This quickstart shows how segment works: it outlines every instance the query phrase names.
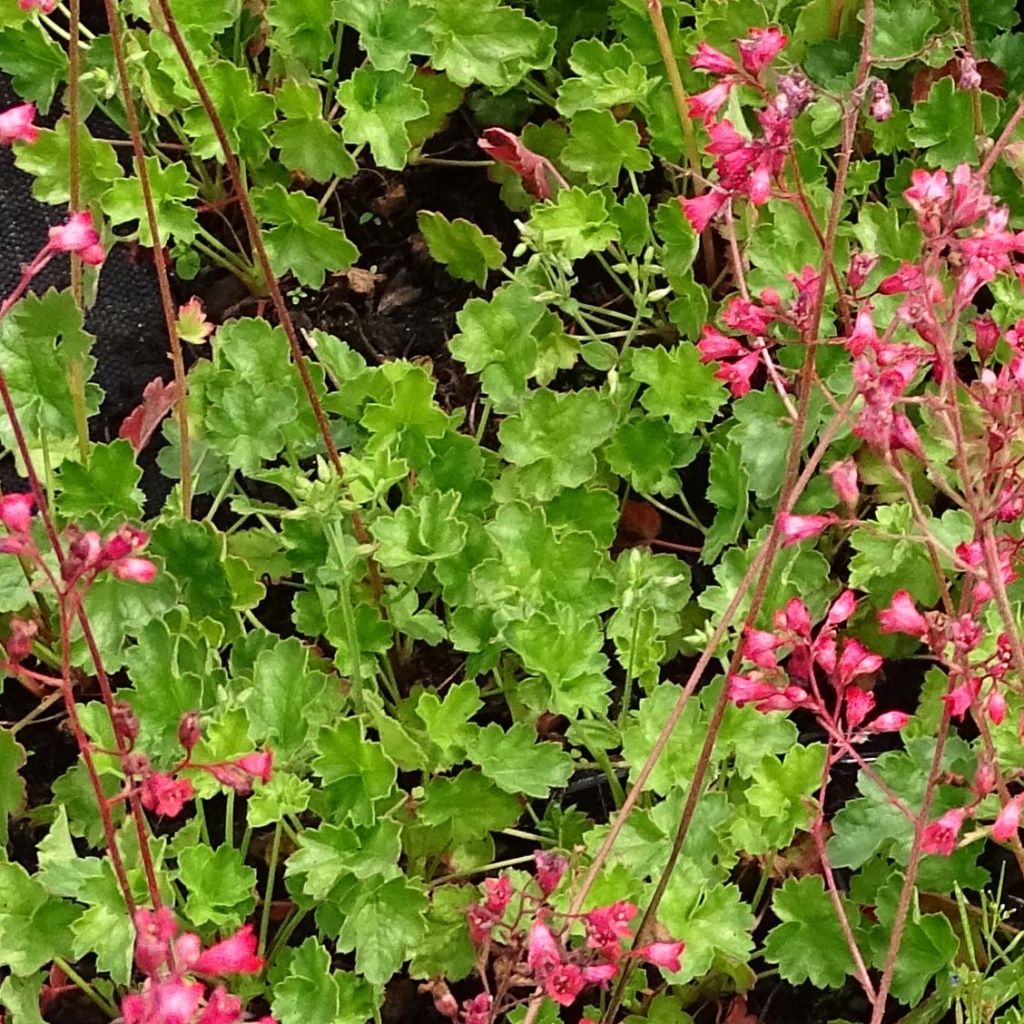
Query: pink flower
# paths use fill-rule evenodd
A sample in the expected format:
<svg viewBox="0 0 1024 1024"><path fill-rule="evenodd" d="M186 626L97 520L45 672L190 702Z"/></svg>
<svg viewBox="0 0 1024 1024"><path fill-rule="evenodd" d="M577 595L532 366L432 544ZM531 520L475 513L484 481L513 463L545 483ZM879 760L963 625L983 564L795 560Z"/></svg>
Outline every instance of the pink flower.
<svg viewBox="0 0 1024 1024"><path fill-rule="evenodd" d="M780 514L777 519L777 525L782 535L783 547L819 535L836 521L836 517L832 515L806 515Z"/></svg>
<svg viewBox="0 0 1024 1024"><path fill-rule="evenodd" d="M696 233L702 233L727 200L728 194L721 189L712 188L705 193L688 198L680 197L679 201L684 215Z"/></svg>
<svg viewBox="0 0 1024 1024"><path fill-rule="evenodd" d="M235 763L245 772L260 780L263 784L267 784L272 780L273 750L266 751L250 753L237 759Z"/></svg>
<svg viewBox="0 0 1024 1024"><path fill-rule="evenodd" d="M15 533L24 534L29 531L31 523L31 516L35 501L34 497L28 493L9 493L0 498L0 519L5 527Z"/></svg>
<svg viewBox="0 0 1024 1024"><path fill-rule="evenodd" d="M948 174L942 169L933 173L920 168L911 171L912 186L904 191L904 197L915 212L919 226L925 235L934 237L943 231L942 216L950 195Z"/></svg>
<svg viewBox="0 0 1024 1024"><path fill-rule="evenodd" d="M545 851L535 851L534 858L536 869L536 879L542 893L546 896L556 889L568 866L568 861L565 857Z"/></svg>
<svg viewBox="0 0 1024 1024"><path fill-rule="evenodd" d="M617 973L619 965L614 963L604 963L590 966L584 968L583 973L585 982L589 984L605 985Z"/></svg>
<svg viewBox="0 0 1024 1024"><path fill-rule="evenodd" d="M38 128L33 124L36 111L35 104L29 103L8 108L0 113L0 144L9 145L16 141L23 141L30 144L35 142L38 136Z"/></svg>
<svg viewBox="0 0 1024 1024"><path fill-rule="evenodd" d="M836 681L839 687L844 687L851 684L853 680L859 676L872 675L880 669L883 663L882 657L866 648L855 638L846 637L843 641L843 645L836 669Z"/></svg>
<svg viewBox="0 0 1024 1024"><path fill-rule="evenodd" d="M982 761L976 770L972 784L972 791L979 797L983 797L992 792L995 788L997 780L995 766L990 761Z"/></svg>
<svg viewBox="0 0 1024 1024"><path fill-rule="evenodd" d="M848 589L843 591L831 606L826 617L826 627L831 627L846 622L855 612L857 603L856 594Z"/></svg>
<svg viewBox="0 0 1024 1024"><path fill-rule="evenodd" d="M760 360L758 352L751 352L741 358L731 363L723 362L715 373L715 378L723 382L730 390L734 397L741 397L751 390L751 377L758 367Z"/></svg>
<svg viewBox="0 0 1024 1024"><path fill-rule="evenodd" d="M1008 842L1017 834L1020 824L1022 796L1017 796L1011 800L1002 808L993 825L991 831L992 838L999 842Z"/></svg>
<svg viewBox="0 0 1024 1024"><path fill-rule="evenodd" d="M749 300L739 297L733 297L726 305L722 312L722 320L730 329L740 331L749 335L762 336L766 334L771 324L779 317L775 310L765 308Z"/></svg>
<svg viewBox="0 0 1024 1024"><path fill-rule="evenodd" d="M486 891L485 909L490 913L499 916L503 913L511 899L512 895L511 882L507 875L496 879L490 878L483 880Z"/></svg>
<svg viewBox="0 0 1024 1024"><path fill-rule="evenodd" d="M913 264L903 263L899 270L889 275L880 282L878 289L879 293L886 295L897 294L922 288L924 284L924 276L920 268Z"/></svg>
<svg viewBox="0 0 1024 1024"><path fill-rule="evenodd" d="M758 75L786 45L788 39L776 26L767 28L752 28L747 38L737 43L744 68L752 75Z"/></svg>
<svg viewBox="0 0 1024 1024"><path fill-rule="evenodd" d="M899 711L890 711L879 715L864 727L864 732L875 733L893 732L902 730L912 717L907 713Z"/></svg>
<svg viewBox="0 0 1024 1024"><path fill-rule="evenodd" d="M869 348L877 348L879 344L879 338L871 314L870 307L864 306L858 311L853 332L846 338L845 347L855 357L859 357Z"/></svg>
<svg viewBox="0 0 1024 1024"><path fill-rule="evenodd" d="M545 980L545 992L556 1002L563 1006L568 1006L573 1003L586 983L581 969L573 963L560 964L552 970Z"/></svg>
<svg viewBox="0 0 1024 1024"><path fill-rule="evenodd" d="M958 835L962 827L966 812L964 808L956 808L947 812L937 820L931 823L923 830L921 848L923 853L950 856L955 848Z"/></svg>
<svg viewBox="0 0 1024 1024"><path fill-rule="evenodd" d="M879 122L884 122L892 116L893 110L891 95L885 82L879 79L875 79L872 84L869 109L870 115Z"/></svg>
<svg viewBox="0 0 1024 1024"><path fill-rule="evenodd" d="M99 237L94 227L91 214L86 211L73 214L65 224L49 228L50 247L64 251L81 253L99 244Z"/></svg>
<svg viewBox="0 0 1024 1024"><path fill-rule="evenodd" d="M193 799L194 791L191 782L186 779L177 779L165 774L154 772L146 777L142 784L140 794L141 803L146 809L159 815L173 818L180 814L185 803Z"/></svg>
<svg viewBox="0 0 1024 1024"><path fill-rule="evenodd" d="M464 1001L462 1005L464 1017L464 1024L490 1024L492 1011L492 998L488 993L482 992L472 999Z"/></svg>
<svg viewBox="0 0 1024 1024"><path fill-rule="evenodd" d="M19 6L21 10L26 11L37 9L44 14L50 14L56 8L56 0L19 0Z"/></svg>
<svg viewBox="0 0 1024 1024"><path fill-rule="evenodd" d="M975 319L970 323L974 330L975 340L975 347L981 360L988 360L994 352L1000 336L1000 328L991 317L986 315Z"/></svg>
<svg viewBox="0 0 1024 1024"><path fill-rule="evenodd" d="M739 69L735 61L726 54L704 42L699 42L696 53L690 57L691 67L695 70L701 70L712 74L723 75L738 73Z"/></svg>
<svg viewBox="0 0 1024 1024"><path fill-rule="evenodd" d="M851 457L832 464L826 472L831 481L833 489L840 500L850 511L855 508L859 500L858 471L856 462Z"/></svg>
<svg viewBox="0 0 1024 1024"><path fill-rule="evenodd" d="M133 922L136 930L135 953L135 963L139 970L146 975L153 975L166 962L170 949L170 942L176 933L178 927L173 912L165 905L153 911L145 908L138 908L133 915Z"/></svg>
<svg viewBox="0 0 1024 1024"><path fill-rule="evenodd" d="M906 590L899 590L893 596L889 607L878 613L878 621L882 633L902 633L923 637L928 633L928 622L917 609L912 597Z"/></svg>
<svg viewBox="0 0 1024 1024"><path fill-rule="evenodd" d="M778 663L774 652L786 642L771 632L762 630L749 629L744 633L742 648L743 656L761 668L766 669L774 668Z"/></svg>
<svg viewBox="0 0 1024 1024"><path fill-rule="evenodd" d="M855 686L851 686L845 691L846 717L848 726L852 729L856 729L874 708L875 700L873 693L861 689Z"/></svg>
<svg viewBox="0 0 1024 1024"><path fill-rule="evenodd" d="M767 700L776 694L776 687L762 680L750 676L734 675L729 678L727 693L728 698L740 708L747 704Z"/></svg>
<svg viewBox="0 0 1024 1024"><path fill-rule="evenodd" d="M691 117L706 121L711 120L728 99L732 86L731 81L721 81L704 91L691 96L687 100L689 113Z"/></svg>
<svg viewBox="0 0 1024 1024"><path fill-rule="evenodd" d="M790 630L800 636L805 638L809 637L811 628L811 620L807 607L801 599L795 597L790 599L782 610L776 612L774 617L776 628Z"/></svg>
<svg viewBox="0 0 1024 1024"><path fill-rule="evenodd" d="M197 1024L235 1024L241 1019L241 1001L237 996L229 994L223 986L218 986L210 996L202 1013L198 1019Z"/></svg>
<svg viewBox="0 0 1024 1024"><path fill-rule="evenodd" d="M738 356L747 352L746 348L735 339L721 333L709 325L704 325L697 347L703 362L717 361Z"/></svg>
<svg viewBox="0 0 1024 1024"><path fill-rule="evenodd" d="M131 582L146 584L150 583L156 577L157 567L153 562L145 558L137 557L126 557L116 562L111 566L111 570L119 579Z"/></svg>
<svg viewBox="0 0 1024 1024"><path fill-rule="evenodd" d="M495 922L495 916L480 904L474 903L467 908L466 913L469 933L471 941L479 946L490 940L491 930Z"/></svg>
<svg viewBox="0 0 1024 1024"><path fill-rule="evenodd" d="M198 1008L204 992L204 987L201 983L184 981L179 978L173 977L153 984L150 994L152 1005L152 1015L148 1020L162 1024L190 1024Z"/></svg>
<svg viewBox="0 0 1024 1024"><path fill-rule="evenodd" d="M678 972L681 968L680 958L685 948L685 943L680 941L672 942L655 942L639 948L636 952L641 957L651 963L672 972Z"/></svg>
<svg viewBox="0 0 1024 1024"><path fill-rule="evenodd" d="M257 940L251 925L245 924L234 935L210 947L199 956L195 964L196 973L219 975L230 974L257 974L263 969L264 961L255 954Z"/></svg>
<svg viewBox="0 0 1024 1024"><path fill-rule="evenodd" d="M972 679L967 682L961 684L954 688L942 698L946 704L953 719L960 719L968 711L980 688L980 680Z"/></svg>
<svg viewBox="0 0 1024 1024"><path fill-rule="evenodd" d="M543 921L536 919L531 926L528 939L528 954L527 961L530 968L537 976L542 977L561 962L561 953L549 928Z"/></svg>

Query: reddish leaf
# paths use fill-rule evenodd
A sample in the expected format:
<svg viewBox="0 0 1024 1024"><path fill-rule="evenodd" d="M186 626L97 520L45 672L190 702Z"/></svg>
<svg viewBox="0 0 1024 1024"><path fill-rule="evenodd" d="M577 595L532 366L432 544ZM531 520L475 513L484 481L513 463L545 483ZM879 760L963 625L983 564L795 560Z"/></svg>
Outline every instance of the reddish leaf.
<svg viewBox="0 0 1024 1024"><path fill-rule="evenodd" d="M493 127L485 130L482 138L478 140L478 146L495 160L509 167L522 179L524 186L531 195L542 200L552 198L552 178L561 183L564 180L548 159L528 149L516 135L501 128Z"/></svg>
<svg viewBox="0 0 1024 1024"><path fill-rule="evenodd" d="M142 403L125 418L119 430L119 437L129 441L136 452L141 451L148 443L159 424L174 405L178 391L174 381L166 382L159 378L154 378L144 389Z"/></svg>

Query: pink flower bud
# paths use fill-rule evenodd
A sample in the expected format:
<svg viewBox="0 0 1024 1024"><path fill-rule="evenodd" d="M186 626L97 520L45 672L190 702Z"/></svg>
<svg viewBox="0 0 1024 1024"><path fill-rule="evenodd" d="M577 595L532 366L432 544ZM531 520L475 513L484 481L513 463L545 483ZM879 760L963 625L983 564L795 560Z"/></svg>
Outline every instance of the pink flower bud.
<svg viewBox="0 0 1024 1024"><path fill-rule="evenodd" d="M928 631L927 621L917 609L912 597L906 590L899 590L893 596L889 607L878 613L878 621L882 633L903 633L924 638Z"/></svg>
<svg viewBox="0 0 1024 1024"><path fill-rule="evenodd" d="M28 493L9 493L0 498L0 519L5 527L14 533L24 534L30 530L32 512L35 502L34 497Z"/></svg>
<svg viewBox="0 0 1024 1024"><path fill-rule="evenodd" d="M877 733L894 732L902 730L910 720L911 716L907 712L897 711L890 711L879 715L864 727L863 731L870 733Z"/></svg>
<svg viewBox="0 0 1024 1024"><path fill-rule="evenodd" d="M847 509L851 510L855 508L859 499L858 474L857 465L853 458L847 458L832 465L826 472L831 481L834 492Z"/></svg>
<svg viewBox="0 0 1024 1024"><path fill-rule="evenodd" d="M36 109L34 104L29 103L8 108L0 113L0 144L9 145L16 141L23 141L30 144L35 142L38 136L38 130L34 124Z"/></svg>
<svg viewBox="0 0 1024 1024"><path fill-rule="evenodd" d="M499 916L503 913L512 897L512 891L510 879L506 875L496 879L490 878L484 880L484 886L487 894L485 902L485 908L489 913Z"/></svg>
<svg viewBox="0 0 1024 1024"><path fill-rule="evenodd" d="M869 253L858 253L851 257L849 269L847 275L847 282L852 291L857 291L864 285L868 277L880 261L877 255Z"/></svg>
<svg viewBox="0 0 1024 1024"><path fill-rule="evenodd" d="M757 76L787 44L787 37L775 26L766 28L752 28L747 38L740 40L737 44L744 68L752 75Z"/></svg>
<svg viewBox="0 0 1024 1024"><path fill-rule="evenodd" d="M195 964L196 973L217 975L234 974L258 974L264 966L264 960L256 955L256 937L250 924L246 924L230 937L210 947L199 956Z"/></svg>
<svg viewBox="0 0 1024 1024"><path fill-rule="evenodd" d="M38 623L34 620L28 620L12 615L10 622L10 635L5 646L8 657L13 663L19 663L31 653L33 642L38 630Z"/></svg>
<svg viewBox="0 0 1024 1024"><path fill-rule="evenodd" d="M994 790L997 780L996 769L990 761L982 761L977 767L972 784L972 792L979 797L984 797Z"/></svg>
<svg viewBox="0 0 1024 1024"><path fill-rule="evenodd" d="M718 188L713 188L700 195L688 198L680 197L679 202L685 217L696 233L702 233L716 214L721 210L728 197L728 193Z"/></svg>
<svg viewBox="0 0 1024 1024"><path fill-rule="evenodd" d="M603 963L585 967L583 973L585 981L589 984L593 984L604 985L614 977L618 970L618 964L614 963Z"/></svg>
<svg viewBox="0 0 1024 1024"><path fill-rule="evenodd" d="M530 968L538 977L542 977L561 962L561 954L549 927L542 920L536 919L529 930L527 963Z"/></svg>
<svg viewBox="0 0 1024 1024"><path fill-rule="evenodd" d="M154 579L157 571L156 565L148 559L137 557L127 557L116 562L111 566L111 570L119 579L139 583L148 584Z"/></svg>
<svg viewBox="0 0 1024 1024"><path fill-rule="evenodd" d="M856 609L857 601L855 594L852 590L847 589L841 593L830 608L826 618L826 626L834 626L846 622L853 614Z"/></svg>
<svg viewBox="0 0 1024 1024"><path fill-rule="evenodd" d="M536 879L542 893L546 896L556 889L568 867L568 860L564 857L545 851L535 851L534 858L536 869Z"/></svg>
<svg viewBox="0 0 1024 1024"><path fill-rule="evenodd" d="M1007 709L1006 701L1002 693L995 689L988 698L985 705L986 712L991 722L995 725L999 725L1005 720Z"/></svg>
<svg viewBox="0 0 1024 1024"><path fill-rule="evenodd" d="M260 781L264 784L271 782L273 761L273 751L256 752L237 758L235 763L244 771Z"/></svg>
<svg viewBox="0 0 1024 1024"><path fill-rule="evenodd" d="M696 53L691 56L690 61L691 67L695 70L700 70L717 75L738 74L739 68L735 61L727 55L704 42L699 42Z"/></svg>
<svg viewBox="0 0 1024 1024"><path fill-rule="evenodd" d="M876 78L872 84L869 112L872 117L879 122L884 122L892 116L893 111L891 95L885 82Z"/></svg>
<svg viewBox="0 0 1024 1024"><path fill-rule="evenodd" d="M992 837L995 841L1002 842L1010 841L1018 832L1021 814L1021 802L1022 798L1018 796L1009 801L1001 810L991 830Z"/></svg>
<svg viewBox="0 0 1024 1024"><path fill-rule="evenodd" d="M44 14L48 14L52 13L56 6L56 0L19 0L19 6L21 10L26 11L37 9Z"/></svg>
<svg viewBox="0 0 1024 1024"><path fill-rule="evenodd" d="M648 962L673 972L678 972L681 968L680 959L686 945L681 940L674 942L655 942L637 949L637 954Z"/></svg>
<svg viewBox="0 0 1024 1024"><path fill-rule="evenodd" d="M727 694L729 699L739 707L744 707L747 703L759 702L772 697L777 693L776 688L771 684L755 678L739 675L732 675L729 680Z"/></svg>
<svg viewBox="0 0 1024 1024"><path fill-rule="evenodd" d="M975 336L975 346L979 356L983 360L989 359L994 352L1000 336L1000 329L993 319L987 315L974 319L971 323Z"/></svg>
<svg viewBox="0 0 1024 1024"><path fill-rule="evenodd" d="M950 856L955 848L957 839L967 812L962 808L956 808L947 812L938 819L930 824L923 830L921 848L923 853Z"/></svg>
<svg viewBox="0 0 1024 1024"><path fill-rule="evenodd" d="M865 691L855 686L850 686L845 691L844 695L846 703L846 717L849 728L856 729L873 709L875 705L875 696L869 691Z"/></svg>
<svg viewBox="0 0 1024 1024"><path fill-rule="evenodd" d="M192 711L183 714L180 719L177 734L179 742L186 752L190 752L197 744L201 738L201 731L198 712Z"/></svg>
<svg viewBox="0 0 1024 1024"><path fill-rule="evenodd" d="M242 1004L239 997L230 993L222 986L218 986L208 997L207 1004L195 1024L237 1024L241 1019Z"/></svg>
<svg viewBox="0 0 1024 1024"><path fill-rule="evenodd" d="M777 526L781 533L783 546L787 546L819 535L836 521L836 517L832 515L804 515L780 514L777 519Z"/></svg>

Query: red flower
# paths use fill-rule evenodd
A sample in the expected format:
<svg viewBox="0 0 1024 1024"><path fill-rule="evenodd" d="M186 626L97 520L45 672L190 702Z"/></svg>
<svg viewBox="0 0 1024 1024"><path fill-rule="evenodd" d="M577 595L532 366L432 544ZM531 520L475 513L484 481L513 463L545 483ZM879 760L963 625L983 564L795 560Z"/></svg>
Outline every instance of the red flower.
<svg viewBox="0 0 1024 1024"><path fill-rule="evenodd" d="M955 848L958 835L962 827L966 812L963 808L957 808L947 812L937 820L929 824L923 831L921 847L923 853L950 856Z"/></svg>
<svg viewBox="0 0 1024 1024"><path fill-rule="evenodd" d="M462 1005L464 1017L464 1024L490 1024L492 1011L492 997L487 993L481 993L472 999L464 1001Z"/></svg>
<svg viewBox="0 0 1024 1024"><path fill-rule="evenodd" d="M38 9L44 14L48 14L52 13L56 6L56 0L19 0L19 6L22 11L30 11L34 9Z"/></svg>
<svg viewBox="0 0 1024 1024"><path fill-rule="evenodd" d="M195 968L197 973L218 975L231 974L250 974L259 973L264 965L264 960L255 954L257 940L251 925L245 924L234 935L208 948L196 959Z"/></svg>
<svg viewBox="0 0 1024 1024"><path fill-rule="evenodd" d="M193 799L194 791L191 782L186 779L177 779L165 774L154 772L146 777L141 786L140 796L142 804L146 809L159 815L173 818L180 814L185 803Z"/></svg>
<svg viewBox="0 0 1024 1024"><path fill-rule="evenodd" d="M739 67L731 57L704 42L700 42L697 47L697 51L690 59L691 67L695 70L699 70L718 75L735 74L739 72Z"/></svg>
<svg viewBox="0 0 1024 1024"><path fill-rule="evenodd" d="M511 899L512 894L511 883L507 875L497 879L489 878L484 880L484 884L487 894L484 906L489 913L499 916L503 913Z"/></svg>
<svg viewBox="0 0 1024 1024"><path fill-rule="evenodd" d="M268 784L271 780L272 775L273 753L270 749L266 751L250 753L239 758L235 762L242 770L258 779L264 784Z"/></svg>
<svg viewBox="0 0 1024 1024"><path fill-rule="evenodd" d="M32 512L35 502L34 497L28 493L9 493L0 498L0 519L5 527L15 533L24 534L30 530Z"/></svg>
<svg viewBox="0 0 1024 1024"><path fill-rule="evenodd" d="M836 517L832 515L804 515L780 514L777 520L777 524L783 539L783 547L819 535L836 521Z"/></svg>
<svg viewBox="0 0 1024 1024"><path fill-rule="evenodd" d="M678 972L681 968L680 959L685 947L685 943L680 941L672 942L657 942L641 947L636 951L639 956L653 964L673 972Z"/></svg>
<svg viewBox="0 0 1024 1024"><path fill-rule="evenodd" d="M156 565L148 559L140 557L127 557L117 561L111 566L111 570L119 579L132 582L148 584L155 578L157 571Z"/></svg>
<svg viewBox="0 0 1024 1024"><path fill-rule="evenodd" d="M720 81L710 88L687 99L689 116L705 121L710 121L728 99L733 84L728 81Z"/></svg>
<svg viewBox="0 0 1024 1024"><path fill-rule="evenodd" d="M583 974L586 983L602 985L606 984L618 971L618 964L611 962L584 967Z"/></svg>
<svg viewBox="0 0 1024 1024"><path fill-rule="evenodd" d="M852 729L856 729L873 709L875 705L875 698L872 692L862 690L854 685L845 690L846 716L848 726Z"/></svg>
<svg viewBox="0 0 1024 1024"><path fill-rule="evenodd" d="M552 178L562 183L563 179L548 159L528 149L518 137L502 128L494 127L485 130L482 138L478 140L478 146L495 160L507 166L520 177L526 190L535 197L543 200L550 199L553 193L551 182Z"/></svg>
<svg viewBox="0 0 1024 1024"><path fill-rule="evenodd" d="M735 339L721 333L709 325L704 325L697 347L703 362L717 361L738 356L747 352L746 348Z"/></svg>
<svg viewBox="0 0 1024 1024"><path fill-rule="evenodd" d="M547 977L545 981L545 992L556 1002L563 1006L568 1006L572 1004L586 983L581 969L574 964L567 963L558 965Z"/></svg>
<svg viewBox="0 0 1024 1024"><path fill-rule="evenodd" d="M992 838L999 842L1008 842L1017 834L1020 824L1022 796L1017 796L1008 802L1001 810L991 830Z"/></svg>
<svg viewBox="0 0 1024 1024"><path fill-rule="evenodd" d="M921 637L925 636L928 631L928 624L923 615L918 611L911 595L905 590L901 590L894 593L889 607L878 613L878 620L880 628L883 633L904 633Z"/></svg>
<svg viewBox="0 0 1024 1024"><path fill-rule="evenodd" d="M749 676L733 675L729 680L727 694L729 699L735 703L738 707L742 707L749 703L764 701L774 696L777 691L775 687L769 683Z"/></svg>
<svg viewBox="0 0 1024 1024"><path fill-rule="evenodd" d="M787 44L787 38L776 26L767 28L752 28L747 38L737 43L744 68L752 75L758 75Z"/></svg>
<svg viewBox="0 0 1024 1024"><path fill-rule="evenodd" d="M38 136L38 128L33 124L36 111L35 104L29 103L8 108L0 113L0 144L9 145L18 140L31 144L35 142Z"/></svg>
<svg viewBox="0 0 1024 1024"><path fill-rule="evenodd" d="M728 197L727 193L721 189L713 188L700 195L688 198L680 197L679 201L684 215L695 232L699 234L705 230L712 219L719 211L725 203Z"/></svg>

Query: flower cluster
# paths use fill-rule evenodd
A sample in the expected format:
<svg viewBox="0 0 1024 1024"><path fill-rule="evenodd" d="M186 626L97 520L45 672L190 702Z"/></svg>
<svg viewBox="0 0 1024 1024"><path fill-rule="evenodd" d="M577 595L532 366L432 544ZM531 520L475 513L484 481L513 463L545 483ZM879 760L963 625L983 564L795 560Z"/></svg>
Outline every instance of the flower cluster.
<svg viewBox="0 0 1024 1024"><path fill-rule="evenodd" d="M180 931L172 911L165 906L156 910L140 909L133 915L136 931L135 964L147 978L140 991L127 994L120 1003L124 1024L238 1024L242 1019L242 1002L222 984L200 980L197 975L215 978L233 974L256 974L263 970L264 962L256 953L256 939L250 925L245 925L230 937L203 950L199 935ZM274 1018L266 1015L254 1024L274 1024Z"/></svg>
<svg viewBox="0 0 1024 1024"><path fill-rule="evenodd" d="M764 204L771 196L773 178L779 174L790 151L792 140L792 120L810 101L812 97L809 82L801 75L794 73L779 80L777 94L772 98L763 82L764 73L788 40L776 27L752 29L747 37L737 42L740 62L702 42L691 59L692 68L714 75L719 80L708 89L689 98L689 114L703 122L710 138L706 151L716 157L715 164L718 180L710 190L700 195L680 200L685 215L695 231L701 232L732 195L743 195L756 205ZM729 119L713 120L737 85L748 85L759 91L767 105L757 113L762 137L752 139L741 133Z"/></svg>
<svg viewBox="0 0 1024 1024"><path fill-rule="evenodd" d="M872 733L899 731L910 718L905 712L891 711L872 716L876 704L874 693L866 684L881 670L884 660L853 637L838 638L838 628L850 619L858 606L854 593L847 589L832 603L820 628L813 633L810 614L802 599L792 597L783 609L775 613L772 630L747 630L742 643L743 658L754 666L744 674L735 674L728 681L728 696L738 707L751 703L761 712L802 708L814 713L830 735L845 737L848 742L857 742ZM828 682L828 692L820 685L820 678Z"/></svg>
<svg viewBox="0 0 1024 1024"><path fill-rule="evenodd" d="M678 941L657 941L629 950L637 906L623 900L576 915L557 912L547 899L559 885L568 867L568 860L552 853L535 853L535 886L515 891L508 875L485 880L485 898L467 909L469 932L478 953L478 971L487 990L463 1003L460 1012L455 1001L435 991L435 1007L460 1024L488 1024L518 1001L517 990L530 990L539 986L553 1000L564 1007L573 1004L586 986L606 986L625 965L638 959L670 971L679 971L684 944ZM496 991L492 992L488 978L501 979Z"/></svg>

